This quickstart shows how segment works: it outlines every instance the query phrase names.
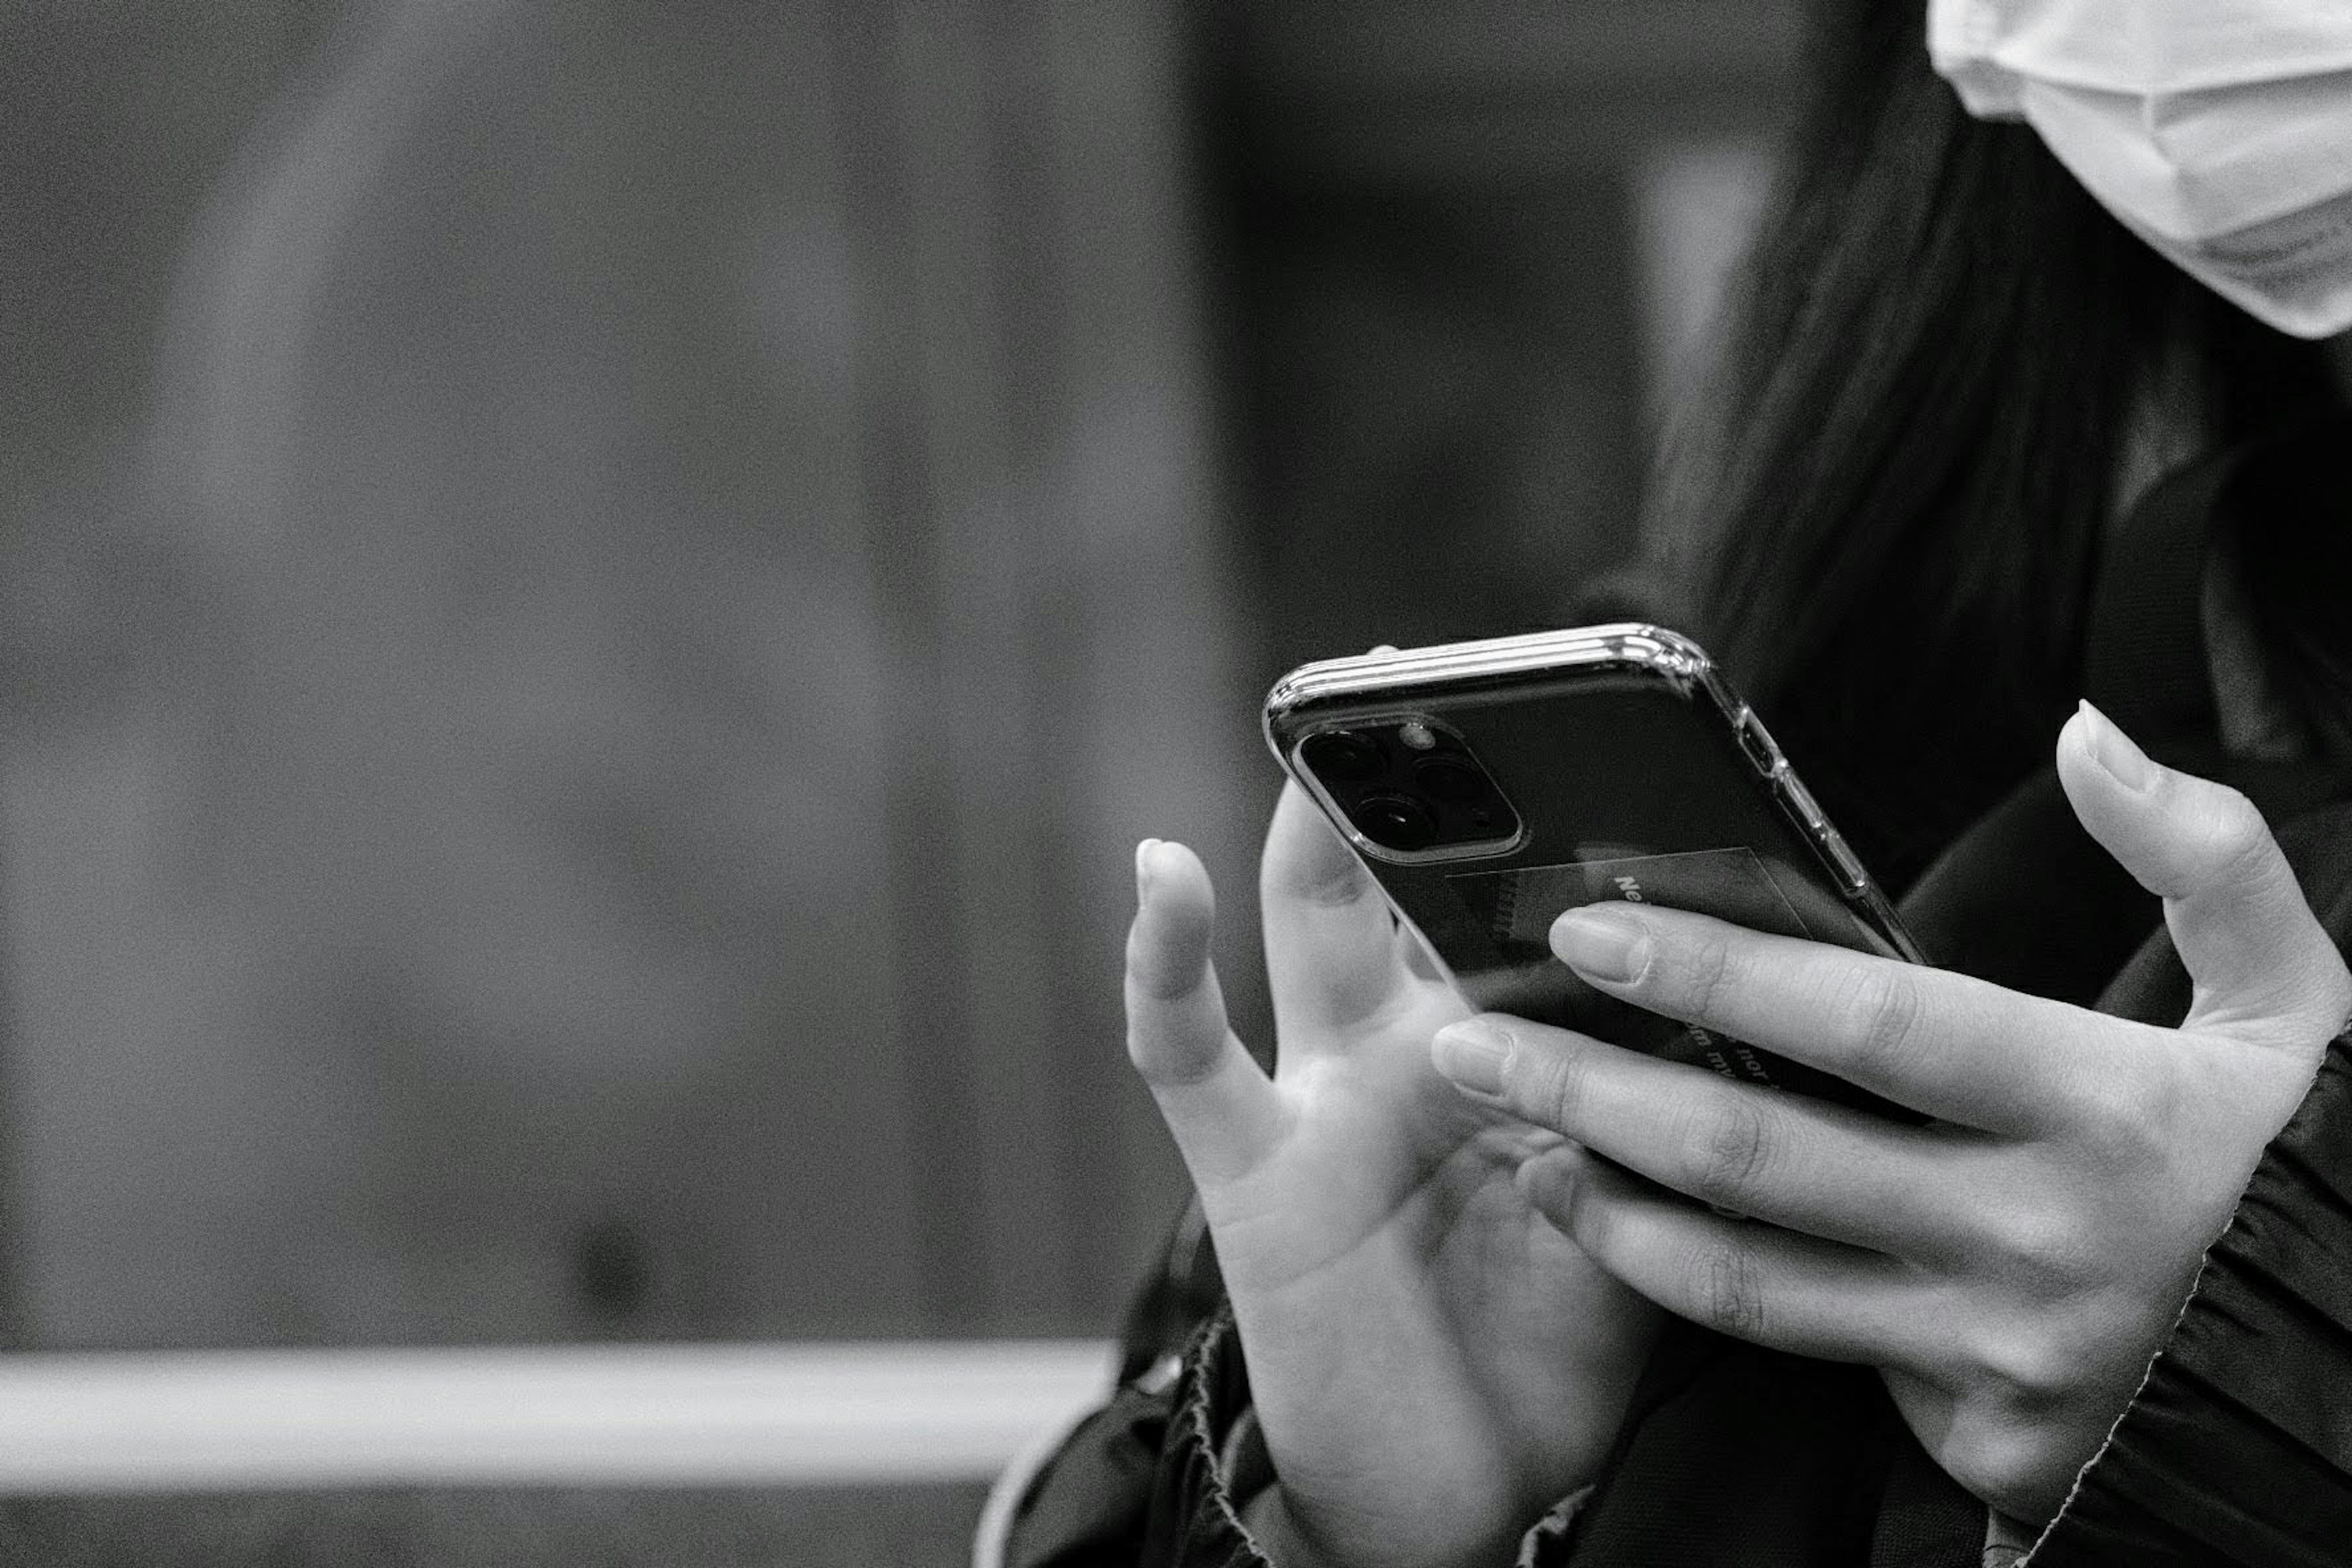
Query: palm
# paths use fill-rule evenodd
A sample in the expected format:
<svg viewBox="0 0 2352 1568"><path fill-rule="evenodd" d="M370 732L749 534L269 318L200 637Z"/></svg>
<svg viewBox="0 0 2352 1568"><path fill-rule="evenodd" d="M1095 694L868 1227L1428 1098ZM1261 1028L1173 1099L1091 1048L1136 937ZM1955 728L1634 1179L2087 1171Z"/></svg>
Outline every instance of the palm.
<svg viewBox="0 0 2352 1568"><path fill-rule="evenodd" d="M1282 896L1282 878L1299 872L1360 877L1335 839L1291 799L1268 842L1266 921L1281 1041L1276 1078L1234 1079L1220 1091L1264 1098L1195 1112L1154 1081L1201 1192L1250 1365L1254 1397L1293 1513L1346 1562L1488 1560L1554 1499L1591 1477L1609 1442L1655 1321L1654 1311L1605 1276L1527 1202L1514 1178L1520 1164L1564 1141L1475 1108L1430 1067L1430 1037L1465 1011L1448 986L1412 973L1367 882L1344 898L1324 883L1301 904ZM1184 920L1184 889L1161 889L1167 914ZM1139 1019L1135 1047L1148 1078L1155 1071ZM1199 931L1205 941L1206 882L1202 878ZM1217 1079L1240 1071L1228 1057Z"/></svg>

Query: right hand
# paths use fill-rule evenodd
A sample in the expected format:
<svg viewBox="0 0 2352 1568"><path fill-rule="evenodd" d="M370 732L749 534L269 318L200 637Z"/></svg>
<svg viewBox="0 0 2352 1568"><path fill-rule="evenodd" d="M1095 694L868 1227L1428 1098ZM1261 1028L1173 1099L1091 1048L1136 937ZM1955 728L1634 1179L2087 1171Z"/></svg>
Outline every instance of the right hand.
<svg viewBox="0 0 2352 1568"><path fill-rule="evenodd" d="M1601 1271L1530 1205L1517 1173L1532 1157L1552 1165L1578 1157L1572 1144L1469 1101L1431 1067L1431 1037L1468 1011L1419 957L1355 858L1295 784L1277 807L1262 863L1263 920L1279 1045L1270 1079L1231 1031L1208 952L1214 896L1202 864L1182 846L1149 841L1138 850L1139 911L1129 939L1126 989L1130 1055L1150 1087L1199 1190L1246 1356L1256 1412L1280 1481L1274 1546L1283 1568L1311 1561L1364 1568L1508 1563L1519 1535L1558 1499L1592 1479L1610 1447L1660 1320L1657 1310Z"/></svg>

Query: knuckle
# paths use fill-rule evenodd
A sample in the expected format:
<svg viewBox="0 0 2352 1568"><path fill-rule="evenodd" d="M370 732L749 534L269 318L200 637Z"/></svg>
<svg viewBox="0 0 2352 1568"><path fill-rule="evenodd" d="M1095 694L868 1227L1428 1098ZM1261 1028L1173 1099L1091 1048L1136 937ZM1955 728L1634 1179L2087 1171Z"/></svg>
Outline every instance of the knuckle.
<svg viewBox="0 0 2352 1568"><path fill-rule="evenodd" d="M1262 904L1272 910L1289 903L1309 910L1349 906L1368 895L1370 879L1339 834L1294 784L1286 787L1261 851L1258 879Z"/></svg>
<svg viewBox="0 0 2352 1568"><path fill-rule="evenodd" d="M1131 1064L1149 1079L1156 1079L1162 1071L1171 1048L1164 1025L1131 994L1127 1012L1126 1049Z"/></svg>
<svg viewBox="0 0 2352 1568"><path fill-rule="evenodd" d="M1351 909L1362 903L1370 892L1369 886L1351 864L1311 869L1300 875L1292 884L1297 900L1311 910Z"/></svg>
<svg viewBox="0 0 2352 1568"><path fill-rule="evenodd" d="M1127 1005L1130 1018L1156 1004L1165 1005L1181 1000L1198 985L1198 966L1186 962L1187 955L1172 951L1164 941L1158 940L1139 922L1130 931L1126 950Z"/></svg>
<svg viewBox="0 0 2352 1568"><path fill-rule="evenodd" d="M2265 849L2271 840L2267 822L2249 796L2235 787L2216 784L2207 798L2205 812L2212 842L2226 855L2242 855Z"/></svg>
<svg viewBox="0 0 2352 1568"><path fill-rule="evenodd" d="M2135 1174L2171 1163L2180 1143L2174 1131L2180 1126L2182 1085L2175 1079L2132 1073L2105 1088L2095 1100L2088 1128L2088 1143L2109 1168L2121 1173Z"/></svg>
<svg viewBox="0 0 2352 1568"><path fill-rule="evenodd" d="M1192 1026L1171 1029L1150 1028L1130 1025L1126 1046L1130 1062L1148 1085L1159 1091L1189 1089L1213 1077L1217 1070L1227 1038L1225 1030Z"/></svg>
<svg viewBox="0 0 2352 1568"><path fill-rule="evenodd" d="M2040 1293L2053 1293L2076 1276L2084 1249L2079 1229L2071 1218L2042 1205L2015 1208L1989 1226L1990 1244L2020 1277Z"/></svg>
<svg viewBox="0 0 2352 1568"><path fill-rule="evenodd" d="M1606 1194L1594 1191L1591 1183L1576 1182L1554 1196L1547 1211L1585 1254L1602 1264L1622 1263L1622 1235L1613 1205Z"/></svg>
<svg viewBox="0 0 2352 1568"><path fill-rule="evenodd" d="M1163 1074L1159 1044L1131 1024L1127 1035L1126 1048L1129 1063L1147 1083L1156 1082Z"/></svg>
<svg viewBox="0 0 2352 1568"><path fill-rule="evenodd" d="M2001 1328L1988 1332L1979 1345L1976 1357L1981 1376L1990 1381L1990 1405L2019 1418L2030 1419L2062 1405L2080 1391L2086 1363L2095 1362L2064 1328L2064 1313L2042 1309L2026 1321L2008 1320Z"/></svg>
<svg viewBox="0 0 2352 1568"><path fill-rule="evenodd" d="M1703 1260L1698 1303L1704 1325L1730 1337L1751 1341L1762 1338L1767 1325L1759 1278L1753 1258L1737 1247L1718 1247Z"/></svg>
<svg viewBox="0 0 2352 1568"><path fill-rule="evenodd" d="M2176 1075L2157 1069L2160 1055L2152 1049L2135 1056L2124 1055L2103 1063L2106 1069L2053 1097L2068 1123L2071 1140L2112 1180L2130 1178L2169 1164L2178 1153L2183 1131L2195 1128L2200 1107L2185 1098L2189 1086Z"/></svg>
<svg viewBox="0 0 2352 1568"><path fill-rule="evenodd" d="M1130 1064L1148 1083L1156 1083L1168 1076L1167 1058L1170 1054L1167 1043L1159 1033L1131 1013L1126 1035L1126 1052Z"/></svg>
<svg viewBox="0 0 2352 1568"><path fill-rule="evenodd" d="M1532 1048L1524 1039L1515 1040L1509 1059L1508 1087L1512 1101L1535 1121L1572 1136L1586 1102L1589 1075L1576 1053Z"/></svg>
<svg viewBox="0 0 2352 1568"><path fill-rule="evenodd" d="M1858 1066L1883 1071L1901 1068L1915 1042L1926 1002L1916 976L1903 966L1885 963L1850 969L1835 984L1828 1013L1840 1038L1849 1047Z"/></svg>
<svg viewBox="0 0 2352 1568"><path fill-rule="evenodd" d="M1717 1017L1720 1002L1730 994L1736 984L1738 962L1730 942L1712 934L1691 943L1679 944L1675 961L1654 971L1663 984L1658 988L1685 1010L1701 1020Z"/></svg>
<svg viewBox="0 0 2352 1568"><path fill-rule="evenodd" d="M1776 1140L1768 1118L1748 1095L1727 1096L1724 1103L1704 1113L1691 1139L1687 1165L1692 1196L1717 1206L1739 1208L1762 1181L1772 1159Z"/></svg>
<svg viewBox="0 0 2352 1568"><path fill-rule="evenodd" d="M1352 860L1330 855L1270 855L1261 867L1261 902L1276 906L1287 902L1313 910L1349 907L1361 900L1367 886Z"/></svg>
<svg viewBox="0 0 2352 1568"><path fill-rule="evenodd" d="M2212 881L2266 879L2275 873L2278 855L2267 821L2248 796L2235 788L2214 784L2200 794L2192 816L2194 855L2199 871Z"/></svg>

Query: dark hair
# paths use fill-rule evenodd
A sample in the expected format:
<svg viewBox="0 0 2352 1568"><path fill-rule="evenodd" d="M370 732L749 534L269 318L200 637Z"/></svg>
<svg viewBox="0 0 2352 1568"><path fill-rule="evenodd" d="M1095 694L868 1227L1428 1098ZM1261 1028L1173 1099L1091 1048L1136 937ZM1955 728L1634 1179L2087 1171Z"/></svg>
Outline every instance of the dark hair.
<svg viewBox="0 0 2352 1568"><path fill-rule="evenodd" d="M1786 184L1735 299L1736 337L1660 522L1669 539L1694 547L1703 629L1717 653L1768 712L1799 765L1895 880L2041 758L2077 692L2083 612L2130 423L2161 387L2180 386L2201 430L2225 439L2333 399L2318 351L2262 326L2179 272L2101 209L2025 126L1974 121L1928 66L1917 0L1844 0L1816 25L1825 70Z"/></svg>

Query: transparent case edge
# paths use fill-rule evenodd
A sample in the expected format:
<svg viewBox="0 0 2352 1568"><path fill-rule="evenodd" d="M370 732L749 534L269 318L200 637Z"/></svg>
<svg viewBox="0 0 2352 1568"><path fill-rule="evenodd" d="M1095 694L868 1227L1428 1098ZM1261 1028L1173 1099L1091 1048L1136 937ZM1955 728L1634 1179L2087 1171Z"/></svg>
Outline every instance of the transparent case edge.
<svg viewBox="0 0 2352 1568"><path fill-rule="evenodd" d="M1555 669L1622 668L1652 674L1706 700L1739 743L1739 750L1781 816L1807 841L1843 897L1897 955L1911 963L1928 963L1891 902L1812 800L1754 712L1723 679L1705 650L1686 636L1651 623L1625 622L1311 662L1285 674L1270 689L1261 715L1264 738L1286 773L1307 791L1329 821L1339 820L1295 756L1311 729L1291 727L1297 716L1326 702L1378 695L1409 705L1413 688ZM1360 837L1339 825L1352 845Z"/></svg>

